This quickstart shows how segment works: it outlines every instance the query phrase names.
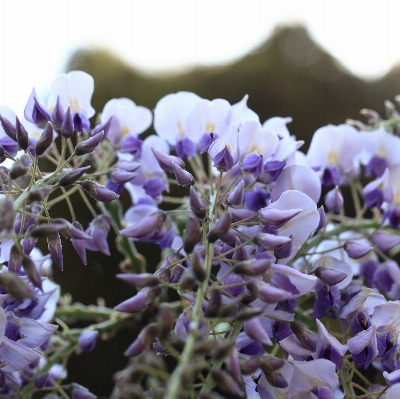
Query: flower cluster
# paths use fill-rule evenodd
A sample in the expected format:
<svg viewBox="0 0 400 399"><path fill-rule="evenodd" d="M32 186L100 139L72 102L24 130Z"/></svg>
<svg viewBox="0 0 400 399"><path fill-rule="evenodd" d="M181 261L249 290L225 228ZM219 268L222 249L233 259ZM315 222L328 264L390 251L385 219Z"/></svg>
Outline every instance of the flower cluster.
<svg viewBox="0 0 400 399"><path fill-rule="evenodd" d="M303 143L288 132L289 117L274 117L262 123L257 114L247 107L247 96L234 105L223 99L207 100L187 91L164 96L151 111L126 98L112 99L105 105L94 126L90 119L96 114L90 103L94 87L92 76L78 70L58 76L49 84L50 96L44 100L33 90L21 118L4 105L0 107L1 268L0 273L0 397L30 398L36 391L52 391L47 397L95 398L95 394L75 383L60 385L66 374L65 363L74 352L93 351L97 340L138 322L143 326L125 352L131 363L117 374L113 398L292 398L322 399L367 397L393 399L400 388L400 268L395 259L400 241L400 138L395 134L400 121L392 106L387 121L364 109L363 113L370 116L368 124L353 121L337 126L326 126L316 130L307 153L300 152ZM64 269L62 242L67 238L85 265L88 250L110 255L107 237L111 227L118 236L118 248L125 257L118 278L133 287L133 295L113 308L73 304L60 297L60 287L51 281L52 262ZM161 260L154 274L147 271L134 242L153 242L160 248ZM77 219L70 196L77 190L94 219L85 227ZM53 214L52 206L64 200L71 214L70 221ZM67 321L80 318L94 321L83 329L69 329ZM43 255L36 247L38 240L47 240L48 255ZM123 208L118 198L126 189L129 204ZM180 187L181 196L167 196L174 185ZM156 134L140 137L152 124ZM362 374L368 368L371 380Z"/></svg>

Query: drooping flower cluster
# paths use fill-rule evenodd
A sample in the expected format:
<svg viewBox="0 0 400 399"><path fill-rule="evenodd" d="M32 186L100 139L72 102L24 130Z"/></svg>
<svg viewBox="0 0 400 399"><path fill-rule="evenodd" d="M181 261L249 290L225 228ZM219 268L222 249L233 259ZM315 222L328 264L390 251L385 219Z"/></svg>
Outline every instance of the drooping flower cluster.
<svg viewBox="0 0 400 399"><path fill-rule="evenodd" d="M142 327L124 354L132 359L129 366L117 375L114 397L217 398L224 397L325 399L385 394L387 399L394 398L399 386L399 334L400 269L394 258L400 239L399 137L394 134L398 121L395 116L387 121L373 120L373 127L357 123L321 127L314 134L307 155L300 151L304 142L291 135L287 127L292 118L278 116L261 123L257 114L247 107L247 96L234 105L223 99L206 100L189 91L166 95L154 108L154 135L139 138L153 123L153 112L125 98L109 100L95 125L89 120L96 114L90 103L94 87L93 79L81 70L58 76L49 85L50 97L41 100L33 89L21 119L5 106L0 107L1 206L0 337L0 394L27 398L42 388L64 396L66 391L56 382L66 376L59 361L77 351L92 351L98 338L140 319ZM118 235L118 247L125 257L118 279L135 287L132 295L113 309L70 304L64 299L58 302L60 288L51 281L50 258L63 270L62 240L68 239L85 265L89 250L111 255L107 237L112 227ZM134 242L157 243L163 256L155 273L148 273ZM87 227L78 222L70 196L78 190L94 219ZM62 320L59 329L52 323L56 314L65 320L81 318L93 320L85 329L70 330ZM74 399L96 397L75 382L65 388ZM362 386L351 377L373 367L376 377ZM53 214L52 206L65 199L72 220ZM118 198L126 189L131 200L122 213ZM49 255L43 256L36 247L38 240L46 240ZM168 192L173 185L181 186L182 196L172 198ZM343 192L351 193L353 204L344 203ZM163 203L175 204L174 210L164 210ZM52 167L46 170L40 160L45 158ZM92 204L94 200L101 204L98 212ZM356 217L348 217L351 206ZM387 387L379 386L384 377Z"/></svg>

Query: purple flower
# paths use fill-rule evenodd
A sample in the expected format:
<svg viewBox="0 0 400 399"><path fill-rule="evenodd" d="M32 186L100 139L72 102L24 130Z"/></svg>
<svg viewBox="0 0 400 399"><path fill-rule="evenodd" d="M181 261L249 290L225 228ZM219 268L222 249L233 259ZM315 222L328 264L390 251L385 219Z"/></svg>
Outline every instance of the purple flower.
<svg viewBox="0 0 400 399"><path fill-rule="evenodd" d="M87 331L82 333L79 338L79 345L82 351L89 352L93 351L96 344L96 343L99 333L96 329L95 331Z"/></svg>

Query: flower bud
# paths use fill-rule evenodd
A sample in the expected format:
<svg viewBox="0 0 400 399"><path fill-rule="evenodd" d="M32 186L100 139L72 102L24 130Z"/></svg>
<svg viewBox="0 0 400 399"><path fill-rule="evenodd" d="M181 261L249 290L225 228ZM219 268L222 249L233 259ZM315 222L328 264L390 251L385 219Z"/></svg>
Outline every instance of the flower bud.
<svg viewBox="0 0 400 399"><path fill-rule="evenodd" d="M158 150L153 146L151 146L151 150L153 153L161 168L162 169L166 172L170 172L174 171L173 165L172 164L173 162L183 168L185 165L184 161L180 158L179 157L166 154Z"/></svg>
<svg viewBox="0 0 400 399"><path fill-rule="evenodd" d="M22 260L22 265L26 274L33 285L43 291L42 286L42 280L40 275L36 267L34 262L28 257L24 256Z"/></svg>
<svg viewBox="0 0 400 399"><path fill-rule="evenodd" d="M257 213L257 217L261 224L266 225L273 229L279 229L296 216L303 210L301 209L295 209L281 210L267 207L260 209Z"/></svg>
<svg viewBox="0 0 400 399"><path fill-rule="evenodd" d="M79 180L90 167L91 166L87 166L79 168L78 168L66 173L61 177L59 181L59 185L62 187L66 187L73 184Z"/></svg>
<svg viewBox="0 0 400 399"><path fill-rule="evenodd" d="M5 288L12 297L19 299L34 298L33 292L30 290L28 285L23 281L21 279L17 274L8 272L0 273L0 286Z"/></svg>
<svg viewBox="0 0 400 399"><path fill-rule="evenodd" d="M45 223L31 227L28 232L27 235L38 238L41 237L46 237L52 234L56 233L66 227L66 223L62 222L59 218L59 223Z"/></svg>
<svg viewBox="0 0 400 399"><path fill-rule="evenodd" d="M96 149L102 139L104 135L104 131L102 131L88 139L81 142L76 145L74 152L75 155L80 156L91 153L92 152Z"/></svg>
<svg viewBox="0 0 400 399"><path fill-rule="evenodd" d="M201 237L201 231L198 219L191 215L188 218L186 225L186 228L183 235L184 249L187 254L191 253L193 250L195 246L199 241Z"/></svg>
<svg viewBox="0 0 400 399"><path fill-rule="evenodd" d="M252 319L258 317L262 313L261 310L246 306L236 315L236 320L240 320L239 321L243 320L247 320Z"/></svg>
<svg viewBox="0 0 400 399"><path fill-rule="evenodd" d="M38 376L34 379L34 384L37 389L39 389L44 388L46 384L48 379L49 373L45 373Z"/></svg>
<svg viewBox="0 0 400 399"><path fill-rule="evenodd" d="M174 171L176 180L178 184L184 187L189 187L195 184L195 180L192 174L183 169L177 164L174 162L172 162L172 167Z"/></svg>
<svg viewBox="0 0 400 399"><path fill-rule="evenodd" d="M43 186L39 187L34 187L30 190L28 198L33 201L38 201L40 202L47 198L51 191L51 186Z"/></svg>
<svg viewBox="0 0 400 399"><path fill-rule="evenodd" d="M258 317L254 317L244 321L243 326L244 330L249 337L262 344L268 346L272 345L272 343L267 333L261 323L259 318Z"/></svg>
<svg viewBox="0 0 400 399"><path fill-rule="evenodd" d="M359 259L363 257L369 253L373 248L374 247L367 246L353 241L349 241L344 244L344 248L350 258L355 259Z"/></svg>
<svg viewBox="0 0 400 399"><path fill-rule="evenodd" d="M72 399L95 399L98 397L90 392L90 391L83 387L75 383L72 383L70 387L71 395L72 395Z"/></svg>
<svg viewBox="0 0 400 399"><path fill-rule="evenodd" d="M92 136L93 136L102 131L104 131L104 135L101 141L105 141L103 140L107 139L108 133L113 119L113 115L111 115L111 117L105 122L94 127L94 128L92 131Z"/></svg>
<svg viewBox="0 0 400 399"><path fill-rule="evenodd" d="M157 323L151 323L144 327L136 339L127 349L124 353L125 356L133 357L138 355L148 348L154 340L156 336L157 332Z"/></svg>
<svg viewBox="0 0 400 399"><path fill-rule="evenodd" d="M103 186L96 182L88 180L84 180L81 184L83 189L88 193L91 197L100 202L106 202L114 200L120 197L119 196L119 195Z"/></svg>
<svg viewBox="0 0 400 399"><path fill-rule="evenodd" d="M0 163L3 163L6 159L6 155L5 155L6 153L4 148L1 144L0 147Z"/></svg>
<svg viewBox="0 0 400 399"><path fill-rule="evenodd" d="M283 259L287 258L291 255L293 248L293 244L292 240L288 242L283 244L274 250L274 255L275 255L277 259ZM292 235L288 238L292 239Z"/></svg>
<svg viewBox="0 0 400 399"><path fill-rule="evenodd" d="M2 127L4 131L7 135L9 137L14 141L17 142L16 129L16 127L6 118L0 114L0 122Z"/></svg>
<svg viewBox="0 0 400 399"><path fill-rule="evenodd" d="M199 282L203 282L207 277L206 270L205 272L204 262L198 253L195 253L192 257L190 261L191 269L194 275L197 279Z"/></svg>
<svg viewBox="0 0 400 399"><path fill-rule="evenodd" d="M5 200L5 199L1 202L0 209L0 231L4 230L5 229L10 229L13 225L15 217L15 215L13 209L13 202L10 200Z"/></svg>
<svg viewBox="0 0 400 399"><path fill-rule="evenodd" d="M210 297L208 303L208 305L206 311L206 316L209 317L216 317L220 308L222 302L222 298L220 293L219 290L211 290Z"/></svg>
<svg viewBox="0 0 400 399"><path fill-rule="evenodd" d="M384 252L388 252L389 251L396 246L400 244L400 236L388 233L384 231L375 231L372 235L372 239L377 248Z"/></svg>
<svg viewBox="0 0 400 399"><path fill-rule="evenodd" d="M268 303L281 302L282 302L290 298L292 295L291 293L282 289L266 283L260 282L259 285L259 297L264 301Z"/></svg>
<svg viewBox="0 0 400 399"><path fill-rule="evenodd" d="M160 284L160 279L156 276L154 274L148 273L138 273L140 274L132 273L125 273L123 274L117 274L116 277L133 286L141 288L149 286L154 286Z"/></svg>
<svg viewBox="0 0 400 399"><path fill-rule="evenodd" d="M211 372L214 380L222 391L228 395L234 395L234 397L238 397L243 398L245 397L243 390L234 379L224 372L219 370L212 370Z"/></svg>
<svg viewBox="0 0 400 399"><path fill-rule="evenodd" d="M235 188L231 191L228 193L227 200L227 204L230 205L239 205L243 203L244 199L244 182L243 180L238 184L237 184Z"/></svg>
<svg viewBox="0 0 400 399"><path fill-rule="evenodd" d="M247 375L255 373L261 366L263 360L257 357L251 357L247 359L245 359L240 363L240 367L242 374Z"/></svg>
<svg viewBox="0 0 400 399"><path fill-rule="evenodd" d="M327 193L325 197L325 204L328 210L334 212L339 212L342 208L344 204L344 200L342 195L338 189L337 185L335 188Z"/></svg>
<svg viewBox="0 0 400 399"><path fill-rule="evenodd" d="M324 228L326 226L327 220L326 214L324 210L324 207L321 205L317 210L320 216L320 220L318 225L316 229L316 230L320 230Z"/></svg>
<svg viewBox="0 0 400 399"><path fill-rule="evenodd" d="M312 332L312 331L308 330L306 326L298 321L294 321L289 323L292 330L296 337L303 345L312 350L315 350L317 343L318 334Z"/></svg>
<svg viewBox="0 0 400 399"><path fill-rule="evenodd" d="M42 155L51 145L53 141L53 133L54 135L52 123L48 121L44 129L41 134L40 138L37 142L35 146L35 154L38 156Z"/></svg>
<svg viewBox="0 0 400 399"><path fill-rule="evenodd" d="M36 245L38 238L34 237L30 235L30 231L36 227L34 225L30 225L26 231L25 237L23 239L21 243L25 255L29 255L33 249Z"/></svg>
<svg viewBox="0 0 400 399"><path fill-rule="evenodd" d="M343 281L348 275L348 274L342 271L323 267L317 267L314 272L317 277L325 284L332 286L337 284Z"/></svg>
<svg viewBox="0 0 400 399"><path fill-rule="evenodd" d="M254 212L252 210L248 209L245 208L241 209L230 208L231 214L232 212L233 220L236 222L246 219L251 218L249 217L255 216Z"/></svg>
<svg viewBox="0 0 400 399"><path fill-rule="evenodd" d="M152 213L147 216L141 221L131 226L129 226L121 230L120 233L123 236L135 239L141 239L147 237L151 235L158 229L163 225L167 217L167 214L161 210Z"/></svg>
<svg viewBox="0 0 400 399"><path fill-rule="evenodd" d="M9 175L11 179L16 179L21 176L25 175L29 169L30 165L30 159L28 155L24 154L14 162L10 170Z"/></svg>
<svg viewBox="0 0 400 399"><path fill-rule="evenodd" d="M97 330L93 330L95 331L86 331L81 334L79 338L79 345L81 350L85 352L90 352L94 350L99 333Z"/></svg>
<svg viewBox="0 0 400 399"><path fill-rule="evenodd" d="M11 246L8 263L8 270L17 274L19 274L21 267L23 256L16 245L15 244Z"/></svg>
<svg viewBox="0 0 400 399"><path fill-rule="evenodd" d="M274 250L285 244L290 243L292 242L291 238L284 236L279 236L267 233L257 233L253 238L253 243L258 246L264 248L268 250Z"/></svg>
<svg viewBox="0 0 400 399"><path fill-rule="evenodd" d="M117 184L124 184L132 180L139 175L138 174L138 173L126 171L121 169L113 168L107 172L107 177L113 182Z"/></svg>
<svg viewBox="0 0 400 399"><path fill-rule="evenodd" d="M62 126L64 119L64 110L60 102L60 97L58 94L57 98L52 115L52 122L56 129L60 129Z"/></svg>
<svg viewBox="0 0 400 399"><path fill-rule="evenodd" d="M63 137L67 139L71 137L73 133L74 129L74 125L72 115L70 109L70 107L68 107L66 112L65 113L63 121L61 127L61 134Z"/></svg>
<svg viewBox="0 0 400 399"><path fill-rule="evenodd" d="M152 287L146 287L142 289L135 295L127 300L124 301L116 306L114 310L121 312L135 313L140 311L144 309L151 303L159 296L161 292L161 288L158 286L154 286Z"/></svg>
<svg viewBox="0 0 400 399"><path fill-rule="evenodd" d="M28 134L26 130L18 118L17 116L16 118L16 134L17 142L19 146L22 150L26 150L28 148L29 142Z"/></svg>
<svg viewBox="0 0 400 399"><path fill-rule="evenodd" d="M232 216L230 212L228 211L222 215L215 226L208 234L207 238L208 242L213 243L228 233L230 229L232 221Z"/></svg>
<svg viewBox="0 0 400 399"><path fill-rule="evenodd" d="M85 265L87 264L86 253L86 249L85 240L72 238L71 242L75 250ZM84 232L82 225L78 222L76 220L73 224L74 228L82 232Z"/></svg>
<svg viewBox="0 0 400 399"><path fill-rule="evenodd" d="M190 207L192 211L199 219L203 219L206 215L207 211L205 206L201 200L193 187L190 187Z"/></svg>
<svg viewBox="0 0 400 399"><path fill-rule="evenodd" d="M193 274L187 271L185 271L180 279L179 284L179 290L184 292L185 291L191 289L191 290L195 290L196 284L197 286L196 280L193 275Z"/></svg>
<svg viewBox="0 0 400 399"><path fill-rule="evenodd" d="M57 232L53 232L49 234L48 233L47 238L48 248L53 259L60 268L62 271L63 269L63 257L61 241L59 234Z"/></svg>
<svg viewBox="0 0 400 399"><path fill-rule="evenodd" d="M256 259L258 260L251 259L253 260L237 263L233 268L233 273L240 274L250 276L262 275L268 270L272 262L270 259Z"/></svg>

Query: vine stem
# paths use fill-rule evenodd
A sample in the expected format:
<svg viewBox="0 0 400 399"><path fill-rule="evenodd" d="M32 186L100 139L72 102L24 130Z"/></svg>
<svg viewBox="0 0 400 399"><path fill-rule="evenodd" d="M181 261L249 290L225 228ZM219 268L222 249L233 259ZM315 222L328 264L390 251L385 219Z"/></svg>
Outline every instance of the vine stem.
<svg viewBox="0 0 400 399"><path fill-rule="evenodd" d="M208 284L214 253L214 243L206 243L205 271L206 275L205 278L198 288L195 301L191 315L187 340L177 366L172 374L168 385L165 399L179 399L182 386L182 377L187 370L191 368L196 341L198 337L199 324L203 317L202 305L203 303L204 297L208 289ZM215 207L217 202L217 193L213 190L210 196L209 216L210 220L209 229L211 230L214 226L213 220Z"/></svg>

